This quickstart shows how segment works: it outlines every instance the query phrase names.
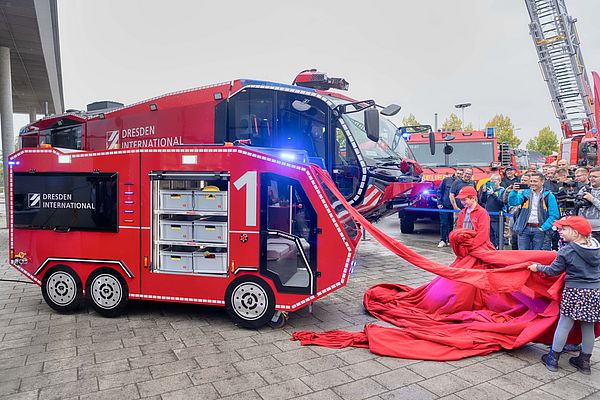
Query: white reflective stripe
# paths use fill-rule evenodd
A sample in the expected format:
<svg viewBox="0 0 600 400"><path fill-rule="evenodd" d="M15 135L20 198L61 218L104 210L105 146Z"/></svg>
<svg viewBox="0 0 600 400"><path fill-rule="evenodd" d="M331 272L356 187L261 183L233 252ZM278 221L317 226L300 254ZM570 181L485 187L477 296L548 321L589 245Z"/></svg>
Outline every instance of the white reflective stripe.
<svg viewBox="0 0 600 400"><path fill-rule="evenodd" d="M131 293L130 292L129 297L142 299L159 300L165 300L183 302L201 303L208 304L213 304L224 305L226 301L222 300L212 299L193 298L174 296L167 296L147 294Z"/></svg>

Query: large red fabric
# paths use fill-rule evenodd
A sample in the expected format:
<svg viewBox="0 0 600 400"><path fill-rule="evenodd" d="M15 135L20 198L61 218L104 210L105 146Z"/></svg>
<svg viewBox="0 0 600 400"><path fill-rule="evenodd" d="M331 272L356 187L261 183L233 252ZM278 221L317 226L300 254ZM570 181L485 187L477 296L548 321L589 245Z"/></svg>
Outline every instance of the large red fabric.
<svg viewBox="0 0 600 400"><path fill-rule="evenodd" d="M404 285L387 283L374 286L365 292L364 303L366 310L378 319L391 323L401 328L390 328L368 323L362 332L333 331L318 333L306 331L293 333L292 340L300 340L302 345L311 344L337 348L346 346L367 347L375 354L413 359L434 360L453 360L476 355L484 355L497 350L516 348L530 342L551 343L553 334L559 315L559 302L565 275L553 277L529 271L526 267L532 263L551 264L556 253L543 251L496 251L488 240L482 245L475 231L464 229L453 230L450 235L450 241L457 258L449 267L427 259L377 229L347 203L325 171L315 168L315 172L346 207L352 217L384 246L407 261L439 276L428 284L414 289ZM580 341L579 330L573 330L569 342Z"/></svg>

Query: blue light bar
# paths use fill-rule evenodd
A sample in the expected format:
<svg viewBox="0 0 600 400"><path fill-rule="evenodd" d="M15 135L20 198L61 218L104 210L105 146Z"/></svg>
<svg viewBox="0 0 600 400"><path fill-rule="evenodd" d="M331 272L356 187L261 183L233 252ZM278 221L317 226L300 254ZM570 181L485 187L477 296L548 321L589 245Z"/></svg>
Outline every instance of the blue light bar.
<svg viewBox="0 0 600 400"><path fill-rule="evenodd" d="M8 164L9 166L20 165L20 161L8 161Z"/></svg>

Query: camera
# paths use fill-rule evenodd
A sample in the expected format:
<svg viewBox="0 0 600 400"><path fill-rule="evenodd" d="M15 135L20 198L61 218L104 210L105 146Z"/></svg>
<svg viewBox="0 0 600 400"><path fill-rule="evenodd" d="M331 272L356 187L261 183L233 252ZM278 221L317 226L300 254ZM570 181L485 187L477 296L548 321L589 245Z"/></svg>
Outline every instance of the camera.
<svg viewBox="0 0 600 400"><path fill-rule="evenodd" d="M587 186L584 186L582 195L578 194L577 186L577 182L566 182L561 189L556 195L556 199L564 214L569 215L577 215L579 209L582 208L588 207L593 204L582 196L591 189Z"/></svg>
<svg viewBox="0 0 600 400"><path fill-rule="evenodd" d="M517 183L516 185L515 183L515 189L521 190L526 189L530 189L530 185L528 184L521 183Z"/></svg>

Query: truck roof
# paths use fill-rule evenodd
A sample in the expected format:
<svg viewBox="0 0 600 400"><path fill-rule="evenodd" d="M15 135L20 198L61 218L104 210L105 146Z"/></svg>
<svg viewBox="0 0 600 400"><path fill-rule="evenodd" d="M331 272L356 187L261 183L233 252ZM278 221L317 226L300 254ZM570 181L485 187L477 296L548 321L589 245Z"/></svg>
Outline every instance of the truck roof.
<svg viewBox="0 0 600 400"><path fill-rule="evenodd" d="M155 103L162 107L181 106L197 103L199 101L212 101L227 97L227 92L231 91L233 93L247 86L259 86L272 87L293 90L300 93L317 93L337 98L341 100L353 101L355 100L344 95L334 92L320 90L299 86L268 81L248 79L238 79L232 81L222 82L214 84L171 92L130 104L106 110L99 110L89 111L77 110L55 115L46 116L39 120L29 124L22 128L20 133L26 133L35 129L44 129L54 124L54 121L66 118L75 121L83 122L87 120L103 118L108 115L117 112L138 107L143 107L150 104ZM220 90L208 91L212 88L222 88L220 92L220 98L215 97ZM210 92L210 96L206 95Z"/></svg>

